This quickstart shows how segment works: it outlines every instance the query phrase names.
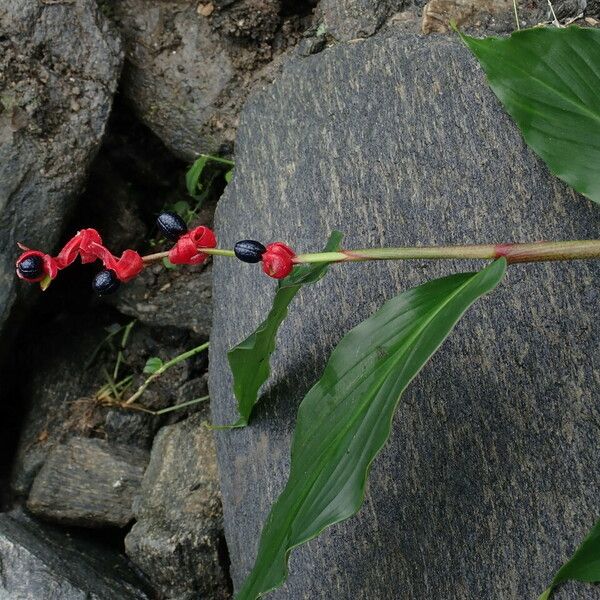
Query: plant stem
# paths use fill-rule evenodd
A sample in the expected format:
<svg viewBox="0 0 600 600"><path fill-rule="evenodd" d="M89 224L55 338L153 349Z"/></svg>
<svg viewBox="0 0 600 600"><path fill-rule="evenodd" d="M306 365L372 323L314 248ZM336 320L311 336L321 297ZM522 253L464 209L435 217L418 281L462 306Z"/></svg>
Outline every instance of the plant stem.
<svg viewBox="0 0 600 600"><path fill-rule="evenodd" d="M307 263L342 262L378 260L443 259L494 259L505 257L509 263L520 263L542 261L553 261L600 258L600 240L579 240L579 241L518 243L475 245L437 246L358 249L335 252L301 254L294 257L294 263L300 264Z"/></svg>
<svg viewBox="0 0 600 600"><path fill-rule="evenodd" d="M202 154L199 156L203 156L212 161L215 162L221 163L233 167L235 163L231 160L211 155Z"/></svg>
<svg viewBox="0 0 600 600"><path fill-rule="evenodd" d="M210 397L208 395L191 400L172 406L155 411L151 411L156 415L161 415L169 412L176 411L189 406L202 402L209 400Z"/></svg>
<svg viewBox="0 0 600 600"><path fill-rule="evenodd" d="M336 252L308 253L298 255L292 260L296 264L334 262L349 262L375 260L421 260L444 259L477 259L490 260L505 257L509 263L521 263L545 261L558 261L600 258L600 240L576 240L572 241L468 245L374 248L343 250ZM235 257L234 250L218 248L202 248L198 250L206 254L231 257ZM162 252L141 257L145 263L157 262L168 256L168 252Z"/></svg>
<svg viewBox="0 0 600 600"><path fill-rule="evenodd" d="M122 408L144 412L156 416L179 410L195 404L209 400L209 395L201 397L159 410L152 410L137 404L117 403L116 405Z"/></svg>
<svg viewBox="0 0 600 600"><path fill-rule="evenodd" d="M208 255L216 255L223 256L234 257L235 255L233 250L217 248L199 248L198 251ZM155 262L160 261L165 258L168 258L169 252L165 251L166 252L161 252L144 256L143 255L142 259L144 263L151 263Z"/></svg>
<svg viewBox="0 0 600 600"><path fill-rule="evenodd" d="M165 363L147 378L139 387L133 395L124 402L125 405L133 404L143 393L153 380L158 377L171 367L207 349L209 345L209 341L177 356Z"/></svg>

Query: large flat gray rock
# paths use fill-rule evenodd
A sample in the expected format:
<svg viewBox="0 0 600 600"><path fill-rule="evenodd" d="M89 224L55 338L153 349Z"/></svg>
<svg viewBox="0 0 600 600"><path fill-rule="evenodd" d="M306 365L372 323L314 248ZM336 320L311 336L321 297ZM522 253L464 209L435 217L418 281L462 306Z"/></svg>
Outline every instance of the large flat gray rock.
<svg viewBox="0 0 600 600"><path fill-rule="evenodd" d="M512 266L502 287L476 305L406 392L395 417L392 438L373 465L364 506L357 517L327 530L321 537L292 553L288 584L269 598L404 599L535 598L598 517L599 457L597 441L600 410L597 402L599 377L598 262ZM285 240L300 252L320 248L332 228L344 230L346 247L598 237L600 209L556 180L528 148L486 84L477 63L454 37L409 37L393 32L359 43L339 45L316 56L291 60L275 84L246 104L238 136L235 179L220 203L215 222L221 245L230 247L237 239ZM251 427L217 434L226 533L235 587L239 587L254 562L262 523L288 475L290 442L298 403L319 376L333 346L347 330L372 313L386 299L418 283L477 264L382 263L335 266L325 280L300 292L280 333L271 379ZM234 401L225 352L251 332L267 312L275 286L255 266L218 258L214 267L214 321L211 348L210 388L214 423L235 421ZM561 590L556 598L599 598L589 585Z"/></svg>

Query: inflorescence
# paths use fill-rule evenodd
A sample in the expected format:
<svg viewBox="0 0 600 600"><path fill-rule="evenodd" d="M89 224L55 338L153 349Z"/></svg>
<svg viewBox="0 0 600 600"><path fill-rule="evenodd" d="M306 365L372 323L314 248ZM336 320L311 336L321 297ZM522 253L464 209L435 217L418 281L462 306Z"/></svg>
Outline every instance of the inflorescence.
<svg viewBox="0 0 600 600"><path fill-rule="evenodd" d="M93 228L80 230L60 251L55 257L38 250L32 250L18 243L23 252L16 261L16 273L19 278L31 283L39 282L43 290L57 277L59 271L69 266L79 257L84 264L100 260L105 267L94 278L92 284L94 291L100 295L113 293L119 288L120 284L131 280L141 273L145 266L152 263L159 255L141 256L137 251L126 249L119 258L115 256L103 245L100 234ZM206 226L200 226L189 230L184 220L174 212L163 212L158 217L157 224L162 234L175 245L163 256L175 265L187 264L196 265L205 262L209 255L204 250L217 248L217 241L214 232ZM266 246L255 240L242 240L235 245L234 255L244 262L253 263L262 262L262 269L269 276L278 279L286 277L293 270L295 253L284 243L276 242Z"/></svg>

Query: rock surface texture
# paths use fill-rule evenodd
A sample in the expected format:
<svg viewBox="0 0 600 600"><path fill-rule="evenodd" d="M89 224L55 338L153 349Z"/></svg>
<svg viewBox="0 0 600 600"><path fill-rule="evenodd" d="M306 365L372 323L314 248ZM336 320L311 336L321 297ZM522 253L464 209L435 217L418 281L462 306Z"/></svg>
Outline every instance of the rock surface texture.
<svg viewBox="0 0 600 600"><path fill-rule="evenodd" d="M245 0L198 3L190 0L125 0L110 5L111 15L123 35L127 58L122 85L124 93L138 115L164 142L178 156L191 161L199 152L216 153L222 146L229 147L234 140L239 110L251 86L268 74L268 66L273 58L298 39L303 29L301 15L285 15L280 0Z"/></svg>
<svg viewBox="0 0 600 600"><path fill-rule="evenodd" d="M19 512L0 514L0 599L5 600L125 600L143 600L155 597L130 569L125 559L114 551L97 547L75 536L41 524Z"/></svg>
<svg viewBox="0 0 600 600"><path fill-rule="evenodd" d="M598 262L573 264L542 264L511 267L503 286L474 306L405 394L395 418L391 439L373 465L364 506L357 516L291 553L289 583L268 598L412 599L535 598L597 518L600 476L596 446L600 414L596 398L599 378ZM553 177L529 149L489 88L477 63L455 38L412 36L392 30L363 42L338 45L315 56L290 60L275 83L245 105L238 137L235 177L217 211L216 227L225 248L244 238L287 241L299 252L320 249L332 228L344 230L346 247L598 237L600 210ZM288 475L290 442L298 403L317 379L333 346L347 330L375 311L383 301L420 282L481 265L380 262L332 267L324 281L300 291L281 330L271 378L253 423L245 429L219 432L217 442L226 529L234 585L238 588L254 562L262 523ZM256 267L224 259L214 261L214 317L209 380L214 423L232 423L237 416L225 351L246 337L266 315L275 286ZM591 599L599 596L590 586L561 589L556 599Z"/></svg>
<svg viewBox="0 0 600 600"><path fill-rule="evenodd" d="M87 168L98 147L109 113L122 61L120 42L92 0L75 0L71 2L30 2L26 0L13 0L0 5L0 332L11 311L21 287L15 278L14 269L18 241L51 252L61 235L62 225L83 182Z"/></svg>
<svg viewBox="0 0 600 600"><path fill-rule="evenodd" d="M341 41L347 41L357 38L369 37L379 30L388 18L401 9L405 3L401 0L321 0L318 6L317 16L326 32L335 39Z"/></svg>
<svg viewBox="0 0 600 600"><path fill-rule="evenodd" d="M133 519L132 505L134 496L139 491L148 459L148 453L132 446L114 445L100 439L73 438L66 443L55 446L48 456L33 483L26 507L37 516L65 524L84 527L125 526Z"/></svg>
<svg viewBox="0 0 600 600"><path fill-rule="evenodd" d="M199 413L181 422L162 428L155 439L150 462L143 481L141 492L134 505L137 521L125 541L127 554L135 564L147 574L157 588L163 591L165 597L180 600L191 600L199 597L214 600L229 598L226 570L222 563L224 549L222 515L213 433L204 426L205 415Z"/></svg>
<svg viewBox="0 0 600 600"><path fill-rule="evenodd" d="M212 271L210 266L204 266L181 269L176 272L167 272L162 264L146 270L137 278L122 289L112 300L120 312L138 319L145 324L154 327L172 327L191 330L195 334L204 337L209 337L211 325L211 299Z"/></svg>

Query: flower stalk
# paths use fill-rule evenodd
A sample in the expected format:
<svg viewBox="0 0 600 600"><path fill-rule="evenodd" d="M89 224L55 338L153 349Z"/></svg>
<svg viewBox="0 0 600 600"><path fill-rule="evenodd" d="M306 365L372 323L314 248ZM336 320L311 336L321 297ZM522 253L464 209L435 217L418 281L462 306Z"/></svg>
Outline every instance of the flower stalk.
<svg viewBox="0 0 600 600"><path fill-rule="evenodd" d="M374 248L343 250L336 252L306 253L296 255L292 260L293 264L352 262L375 260L420 260L473 259L492 260L505 257L508 263L521 263L547 261L559 261L600 258L600 240L577 240L571 241L469 245ZM203 254L233 257L235 251L221 248L202 248ZM168 251L142 257L144 263L152 263L168 257Z"/></svg>
<svg viewBox="0 0 600 600"><path fill-rule="evenodd" d="M375 260L448 259L479 259L490 260L505 257L508 263L520 263L546 261L559 261L596 258L600 258L600 240L579 240L575 241L520 243L442 246L404 247L390 248L376 248L352 250L343 250L336 252L299 254L294 259L295 264L329 262L345 262Z"/></svg>
<svg viewBox="0 0 600 600"><path fill-rule="evenodd" d="M209 342L206 342L192 349L177 356L163 364L146 379L138 388L123 404L126 406L135 403L153 381L174 365L186 360L199 353L209 348Z"/></svg>

